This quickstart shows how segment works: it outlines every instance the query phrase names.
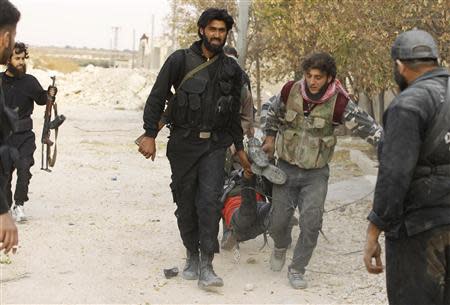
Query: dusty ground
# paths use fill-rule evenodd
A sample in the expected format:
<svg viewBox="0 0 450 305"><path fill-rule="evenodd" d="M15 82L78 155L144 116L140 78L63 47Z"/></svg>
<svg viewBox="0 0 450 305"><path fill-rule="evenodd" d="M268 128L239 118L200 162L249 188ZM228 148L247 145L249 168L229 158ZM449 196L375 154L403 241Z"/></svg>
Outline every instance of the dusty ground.
<svg viewBox="0 0 450 305"><path fill-rule="evenodd" d="M185 254L181 243L173 213L175 209L169 189L170 170L165 154L165 137L161 135L158 144L158 156L155 162L148 161L139 155L133 141L141 132L141 112L60 102L60 110L69 118L61 129L56 167L51 174L40 170L40 146L35 154L36 162L26 211L30 218L28 222L20 225L20 246L18 254L11 257L12 263L0 265L1 278L0 303L199 303L346 304L386 304L384 277L368 275L363 267L361 251L364 243L366 222L373 190L374 176L368 176L350 157L350 149L368 151L367 146L349 138L340 139L340 146L333 163L323 231L326 237L321 236L307 273L309 289L298 291L290 288L286 275L286 266L280 274L270 271L268 262L273 242L260 251L263 241L262 237L241 245L239 261L235 252L223 252L215 258L215 270L225 280L225 286L216 293L204 292L198 289L195 281L186 281L178 277L168 280L164 278L162 269L177 266L182 269ZM36 117L37 135L41 132L42 121L40 117L43 109L39 109ZM292 248L287 254L292 258Z"/></svg>

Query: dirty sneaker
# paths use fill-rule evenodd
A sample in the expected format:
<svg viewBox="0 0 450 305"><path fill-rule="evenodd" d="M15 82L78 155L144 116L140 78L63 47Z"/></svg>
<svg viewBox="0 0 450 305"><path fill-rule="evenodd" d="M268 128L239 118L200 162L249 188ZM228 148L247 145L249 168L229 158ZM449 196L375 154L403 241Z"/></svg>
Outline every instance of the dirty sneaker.
<svg viewBox="0 0 450 305"><path fill-rule="evenodd" d="M248 154L251 160L258 166L263 168L269 165L269 159L267 155L262 149L262 145L260 141L256 138L254 137L249 139L247 143L248 145Z"/></svg>
<svg viewBox="0 0 450 305"><path fill-rule="evenodd" d="M281 185L285 183L287 179L287 175L286 174L283 170L272 164L268 164L268 166L264 167L260 167L255 163L251 164L251 169L254 174L266 177L269 181L275 184Z"/></svg>
<svg viewBox="0 0 450 305"><path fill-rule="evenodd" d="M294 289L303 289L307 288L307 282L305 278L304 279L304 274L300 272L293 268L289 267L288 270L288 278L291 285Z"/></svg>
<svg viewBox="0 0 450 305"><path fill-rule="evenodd" d="M16 222L25 222L27 219L26 215L24 211L24 207L20 205L16 205L13 207L12 214L12 215Z"/></svg>
<svg viewBox="0 0 450 305"><path fill-rule="evenodd" d="M270 259L270 267L272 271L281 271L285 263L286 258L286 254L287 248L278 248L274 247Z"/></svg>

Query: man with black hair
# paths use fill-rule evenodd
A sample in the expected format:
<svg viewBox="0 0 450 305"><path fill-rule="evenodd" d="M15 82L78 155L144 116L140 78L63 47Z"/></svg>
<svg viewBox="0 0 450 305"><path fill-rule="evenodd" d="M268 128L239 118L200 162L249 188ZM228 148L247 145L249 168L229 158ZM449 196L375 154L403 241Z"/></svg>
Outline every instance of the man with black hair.
<svg viewBox="0 0 450 305"><path fill-rule="evenodd" d="M15 43L16 27L20 17L20 13L14 5L7 0L0 0L0 64L6 64L8 59L12 52ZM2 175L7 175L9 172L15 157L15 150L7 145L7 141L13 130L13 125L18 116L5 105L4 94L0 83L0 171ZM18 244L18 233L17 228L9 212L8 202L5 193L6 180L0 177L0 251L3 250L7 253L12 250L15 254Z"/></svg>
<svg viewBox="0 0 450 305"><path fill-rule="evenodd" d="M243 133L240 120L240 95L242 84L242 71L236 61L224 54L223 49L228 34L234 23L233 18L223 9L210 8L203 12L197 23L200 40L196 42L188 49L178 50L171 54L161 69L147 101L144 111L144 123L145 135L140 142L139 150L145 157L154 160L156 155L155 140L166 100L174 87L175 93L168 102L168 119L170 127L170 135L167 147L167 156L171 165L172 175L171 189L177 208L175 213L181 237L187 252L186 263L182 275L185 279L192 280L198 279L198 286L203 289L223 286L223 280L215 274L212 264L214 256L219 250L218 235L222 204L219 199L224 181L224 173L225 151L231 144L235 146L241 163L245 171L251 173L250 164L243 149Z"/></svg>
<svg viewBox="0 0 450 305"><path fill-rule="evenodd" d="M28 187L32 176L30 170L34 163L33 155L36 148L35 141L35 135L33 131L33 122L31 118L34 108L34 102L39 105L45 105L49 99L54 102L57 90L56 87L50 86L48 91L44 90L38 81L34 76L27 74L26 61L28 58L28 47L23 43L17 42L7 63L7 70L0 74L2 82L6 105L12 109L17 109L19 120L15 123L14 134L9 138L8 143L19 151L19 159L15 162L13 167L8 175L6 190L6 194L10 208L13 204L11 185L13 171L17 169L17 178L14 199L15 203L12 209L12 213L17 222L27 221L24 209L24 204L28 199Z"/></svg>
<svg viewBox="0 0 450 305"><path fill-rule="evenodd" d="M399 34L392 45L391 52L394 68L394 78L401 92L396 97L385 112L383 118L385 134L378 158L380 163L372 210L368 216L369 221L364 257L366 267L369 273L381 273L383 269L381 257L381 249L378 239L381 232L385 232L386 283L389 304L450 304L450 111L450 75L448 70L438 66L438 46L430 34L421 30L411 30Z"/></svg>
<svg viewBox="0 0 450 305"><path fill-rule="evenodd" d="M278 165L289 177L284 185L274 185L272 192L273 196L273 208L269 231L276 244L269 261L272 271L281 271L285 262L287 246L292 242L291 236L287 233L289 221L295 209L299 208L301 233L295 247L292 262L288 269L288 278L292 287L296 289L308 287L304 274L316 246L323 219L324 205L327 192L329 175L329 164L337 141L333 131L337 125L344 124L356 134L374 145L378 144L382 135L382 128L367 114L351 101L348 94L336 78L337 71L334 59L327 53L318 52L310 55L302 62L303 79L286 83L277 97L270 105L265 126L266 137L263 150L272 155L276 149L278 157Z"/></svg>

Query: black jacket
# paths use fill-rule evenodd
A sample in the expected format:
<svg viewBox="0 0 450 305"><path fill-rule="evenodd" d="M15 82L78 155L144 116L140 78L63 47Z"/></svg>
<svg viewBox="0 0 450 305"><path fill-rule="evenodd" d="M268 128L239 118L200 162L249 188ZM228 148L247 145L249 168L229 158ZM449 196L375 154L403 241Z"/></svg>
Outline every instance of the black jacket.
<svg viewBox="0 0 450 305"><path fill-rule="evenodd" d="M9 205L4 188L6 187L7 179L14 162L18 157L18 151L14 148L7 144L12 132L13 127L17 120L17 113L8 107L6 105L4 97L3 86L0 86L0 214L3 214L9 211Z"/></svg>
<svg viewBox="0 0 450 305"><path fill-rule="evenodd" d="M45 105L47 101L47 91L43 89L37 79L33 75L26 74L22 77L8 77L5 73L1 73L6 103L7 106L13 109L18 108L19 119L29 118L33 112L34 108L34 101L39 105Z"/></svg>
<svg viewBox="0 0 450 305"><path fill-rule="evenodd" d="M166 101L172 91L178 88L184 76L189 72L186 68L185 61L186 51L181 49L176 51L169 56L160 71L150 94L146 102L143 116L145 133L147 136L156 137L158 130L158 123L161 119ZM224 128L213 125L209 127L213 130L218 128L221 129L218 137L216 137L217 145L221 147L225 147L234 143L237 149L243 149L243 133L240 120L240 96L242 84L242 71L236 62L222 53L220 53L217 61L212 64L207 68L209 76L213 83L207 86L213 86L214 90L219 90L217 82L217 74L220 73L225 65L235 71L231 93L235 106L231 115L231 121L228 127ZM202 56L201 41L197 41L190 47L189 51L193 52L199 56L203 62L207 59ZM217 101L208 99L207 103L214 107ZM176 128L181 126L173 126ZM202 101L202 108L204 106Z"/></svg>
<svg viewBox="0 0 450 305"><path fill-rule="evenodd" d="M450 164L450 146L443 141L440 148L426 160L421 160L420 156L424 149L423 144L427 133L446 96L447 83L449 75L448 71L442 68L437 68L419 77L405 90L397 96L386 111L383 118L385 134L379 154L380 165L376 187L373 208L368 217L369 220L386 233L386 237L397 238L401 232L411 236L442 225L450 224L450 176L432 174L420 177L414 175L417 166L434 166Z"/></svg>

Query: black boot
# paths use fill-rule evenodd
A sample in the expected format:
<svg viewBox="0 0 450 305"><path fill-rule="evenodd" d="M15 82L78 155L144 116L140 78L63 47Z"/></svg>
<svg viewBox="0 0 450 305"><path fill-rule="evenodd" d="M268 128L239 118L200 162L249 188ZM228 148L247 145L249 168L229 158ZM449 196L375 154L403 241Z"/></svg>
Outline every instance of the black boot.
<svg viewBox="0 0 450 305"><path fill-rule="evenodd" d="M198 284L199 288L206 290L212 287L222 287L224 284L222 279L216 275L213 269L212 262L215 254L208 254L202 253L200 263L200 274Z"/></svg>
<svg viewBox="0 0 450 305"><path fill-rule="evenodd" d="M186 254L187 256L185 265L182 273L182 277L186 280L195 280L199 278L199 253L192 253L188 250L187 249Z"/></svg>

